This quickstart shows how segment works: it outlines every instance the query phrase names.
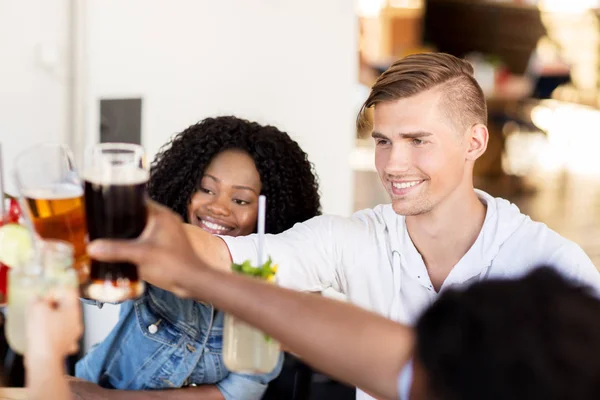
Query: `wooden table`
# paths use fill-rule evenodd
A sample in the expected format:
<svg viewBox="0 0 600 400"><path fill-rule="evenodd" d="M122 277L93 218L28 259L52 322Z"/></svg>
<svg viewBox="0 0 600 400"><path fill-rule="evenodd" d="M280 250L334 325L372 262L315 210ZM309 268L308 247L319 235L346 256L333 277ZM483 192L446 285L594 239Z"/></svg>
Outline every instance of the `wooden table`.
<svg viewBox="0 0 600 400"><path fill-rule="evenodd" d="M0 388L0 400L27 400L27 390L24 388Z"/></svg>

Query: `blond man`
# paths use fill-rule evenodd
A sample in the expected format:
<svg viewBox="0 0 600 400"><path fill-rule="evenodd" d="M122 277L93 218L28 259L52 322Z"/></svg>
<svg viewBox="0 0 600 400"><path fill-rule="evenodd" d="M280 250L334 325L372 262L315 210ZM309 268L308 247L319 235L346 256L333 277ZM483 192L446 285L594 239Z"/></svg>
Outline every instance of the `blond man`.
<svg viewBox="0 0 600 400"><path fill-rule="evenodd" d="M278 235L267 235L266 252L280 265L278 284L295 290L320 292L330 287L347 295L350 302L402 323L413 324L427 306L433 303L440 293L447 289L490 278L519 278L538 265L555 266L559 273L572 280L600 289L600 274L579 246L520 212L515 205L475 189L473 185L473 165L486 149L488 139L486 102L482 91L473 76L473 68L468 62L444 53L428 53L409 56L396 62L375 83L362 110L373 109L373 136L376 145L375 164L381 181L391 198L391 203L360 211L349 217L319 216ZM192 226L187 226L187 234L202 262L214 268L228 270L232 261L257 260L257 242L256 236L232 238L212 236ZM368 395L359 391L356 398L367 399Z"/></svg>

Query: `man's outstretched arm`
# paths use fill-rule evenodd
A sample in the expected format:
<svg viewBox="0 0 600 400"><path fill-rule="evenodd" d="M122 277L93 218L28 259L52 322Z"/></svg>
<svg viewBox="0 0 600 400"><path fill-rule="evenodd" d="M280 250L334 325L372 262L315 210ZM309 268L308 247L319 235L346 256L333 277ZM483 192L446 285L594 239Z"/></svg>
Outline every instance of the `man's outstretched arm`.
<svg viewBox="0 0 600 400"><path fill-rule="evenodd" d="M87 249L93 258L105 261L128 261L138 265L143 279L183 296L213 303L215 307L235 315L271 335L290 350L318 369L348 383L359 387L381 398L397 399L397 376L411 355L414 341L412 329L348 304L307 294L287 290L249 278L208 268L196 255L177 216L165 208L151 203L148 226L140 238L134 241L96 241ZM171 266L166 271L165 265Z"/></svg>

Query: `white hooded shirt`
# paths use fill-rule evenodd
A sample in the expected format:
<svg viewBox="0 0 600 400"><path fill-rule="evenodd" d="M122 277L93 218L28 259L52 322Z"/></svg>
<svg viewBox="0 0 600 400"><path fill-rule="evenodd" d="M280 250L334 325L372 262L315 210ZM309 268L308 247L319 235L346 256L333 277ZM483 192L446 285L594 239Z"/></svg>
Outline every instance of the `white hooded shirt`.
<svg viewBox="0 0 600 400"><path fill-rule="evenodd" d="M401 323L413 325L421 314L438 296L432 285L423 260L411 240L406 227L405 218L395 213L390 204L357 212L349 218L330 216L319 216L298 225L279 235L265 235L265 251L279 267L277 281L281 286L296 290L318 292L331 288L346 295L350 302ZM483 191L476 191L479 198L487 207L484 223L480 233L474 244L453 268L441 287L440 293L450 287L460 287L483 279L496 278L517 278L542 265L553 267L568 279L591 286L600 294L600 274L584 251L576 244L562 237L542 223L533 221L507 200L493 197ZM240 263L248 259L257 265L257 235L243 237L222 237L228 246L234 262ZM357 399L370 399L367 395L358 390Z"/></svg>

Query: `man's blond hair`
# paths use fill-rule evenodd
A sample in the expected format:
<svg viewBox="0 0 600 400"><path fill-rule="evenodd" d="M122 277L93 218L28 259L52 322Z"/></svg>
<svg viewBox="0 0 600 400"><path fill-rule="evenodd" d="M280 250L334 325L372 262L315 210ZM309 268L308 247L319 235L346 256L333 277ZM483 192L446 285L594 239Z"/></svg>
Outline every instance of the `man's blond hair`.
<svg viewBox="0 0 600 400"><path fill-rule="evenodd" d="M456 127L463 130L477 124L487 124L487 107L485 97L481 88L473 76L474 72L472 65L466 61L445 53L422 53L408 56L397 61L377 79L372 88L369 96L363 105L357 119L361 127L366 122L365 111L379 103L393 101L414 96L429 90L438 89L441 93L440 104L441 109Z"/></svg>

